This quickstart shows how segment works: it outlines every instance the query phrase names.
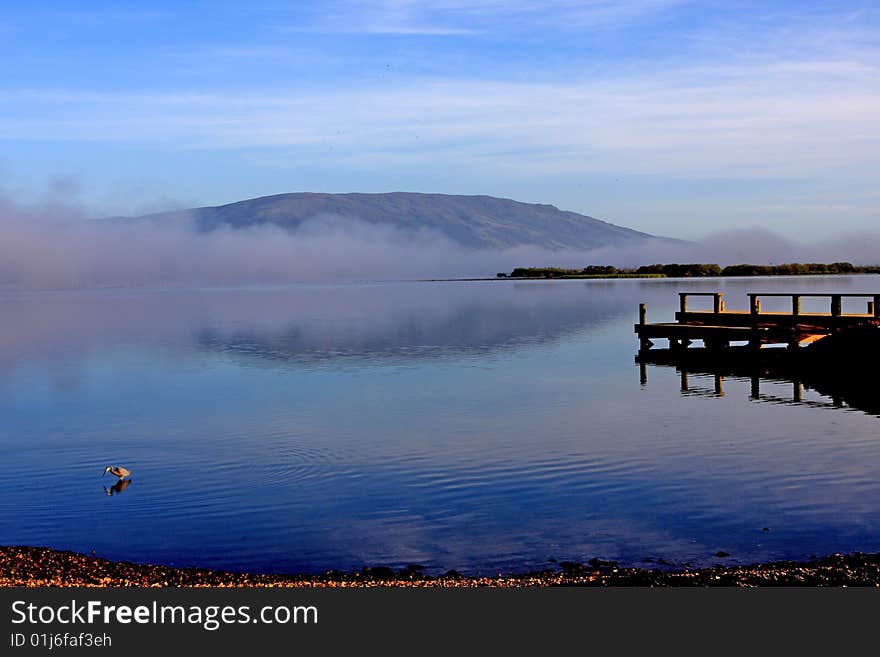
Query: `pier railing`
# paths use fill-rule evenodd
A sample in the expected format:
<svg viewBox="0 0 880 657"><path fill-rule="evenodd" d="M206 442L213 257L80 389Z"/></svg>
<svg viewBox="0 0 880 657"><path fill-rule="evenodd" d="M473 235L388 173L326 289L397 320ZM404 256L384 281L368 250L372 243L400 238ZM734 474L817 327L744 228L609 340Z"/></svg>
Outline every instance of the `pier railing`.
<svg viewBox="0 0 880 657"><path fill-rule="evenodd" d="M871 299L867 302L867 314L880 319L880 294L824 293L747 293L749 300L749 313L753 315L761 314L760 298L765 297L786 297L791 299L791 315L798 316L802 314L801 305L801 299L807 297L830 299L830 316L837 317L842 316L842 299L847 298ZM724 294L720 292L679 292L679 308L681 313L693 312L688 310L688 298L696 296L713 298L713 313L717 314L725 312Z"/></svg>
<svg viewBox="0 0 880 657"><path fill-rule="evenodd" d="M787 293L748 293L750 310L751 314L760 314L760 297L789 297L791 301L791 314L795 316L801 315L801 299L807 297L830 298L830 316L837 317L842 316L842 299L847 298L854 298L871 299L867 303L867 315L880 318L880 295L874 294L838 294L804 293L791 294Z"/></svg>
<svg viewBox="0 0 880 657"><path fill-rule="evenodd" d="M688 312L688 297L695 296L713 297L713 312L719 313L724 311L724 306L723 293L717 292L713 293L693 292L679 292L680 302L680 312Z"/></svg>

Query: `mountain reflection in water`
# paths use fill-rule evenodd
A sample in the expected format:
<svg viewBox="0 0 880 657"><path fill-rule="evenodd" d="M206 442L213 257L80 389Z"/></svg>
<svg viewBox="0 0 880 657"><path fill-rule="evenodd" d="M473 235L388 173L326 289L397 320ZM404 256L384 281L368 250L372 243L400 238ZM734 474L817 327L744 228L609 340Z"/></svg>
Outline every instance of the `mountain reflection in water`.
<svg viewBox="0 0 880 657"><path fill-rule="evenodd" d="M198 350L221 353L252 364L314 366L334 361L407 361L482 354L562 339L567 333L589 331L632 311L630 302L604 282L563 286L549 282L530 282L451 285L439 283L183 290L99 290L72 292L10 293L0 296L4 321L0 326L0 376L19 362L43 361L51 370L61 361L67 366L102 348L130 346L159 349L165 354Z"/></svg>

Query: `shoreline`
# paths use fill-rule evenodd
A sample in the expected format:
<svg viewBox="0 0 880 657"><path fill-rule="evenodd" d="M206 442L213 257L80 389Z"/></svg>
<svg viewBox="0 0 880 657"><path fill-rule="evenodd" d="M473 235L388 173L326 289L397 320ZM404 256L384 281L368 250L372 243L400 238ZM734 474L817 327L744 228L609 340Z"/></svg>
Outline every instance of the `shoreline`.
<svg viewBox="0 0 880 657"><path fill-rule="evenodd" d="M317 575L275 574L256 574L197 568L183 568L109 560L74 552L42 547L18 546L0 546L0 587L295 587L318 588L347 587L420 587L443 588L575 586L602 587L755 587L778 586L839 587L880 587L880 553L835 554L806 561L783 561L744 565L659 569L621 567L617 563L593 559L586 563L560 562L558 568L519 574L499 574L495 576L464 576L452 570L441 576L425 575L415 566L396 571L386 567L366 567L359 571L330 571Z"/></svg>
<svg viewBox="0 0 880 657"><path fill-rule="evenodd" d="M552 276L513 276L442 278L414 279L414 282L464 282L487 281L512 281L516 282L529 281L568 280L642 280L646 279L661 280L680 280L689 281L700 280L771 278L796 278L854 276L879 276L880 272L841 272L837 273L766 274L724 275L700 276L670 276L662 274L611 274L607 275L595 274L572 274Z"/></svg>

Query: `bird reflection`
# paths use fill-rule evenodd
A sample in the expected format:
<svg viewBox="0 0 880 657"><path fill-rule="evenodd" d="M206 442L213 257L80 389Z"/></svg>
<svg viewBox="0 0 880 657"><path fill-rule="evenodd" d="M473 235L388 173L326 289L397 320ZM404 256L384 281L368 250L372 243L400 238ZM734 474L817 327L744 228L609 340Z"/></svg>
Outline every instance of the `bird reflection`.
<svg viewBox="0 0 880 657"><path fill-rule="evenodd" d="M123 492L133 481L130 479L121 479L110 487L104 486L105 495L110 496Z"/></svg>

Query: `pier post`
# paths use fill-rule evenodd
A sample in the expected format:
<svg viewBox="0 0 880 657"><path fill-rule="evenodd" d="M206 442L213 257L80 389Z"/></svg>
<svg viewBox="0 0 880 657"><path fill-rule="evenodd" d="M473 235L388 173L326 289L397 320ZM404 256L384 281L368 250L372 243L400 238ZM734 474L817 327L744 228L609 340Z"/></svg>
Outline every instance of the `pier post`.
<svg viewBox="0 0 880 657"><path fill-rule="evenodd" d="M689 389L689 385L688 372L683 369L680 373L680 388L681 392L687 392Z"/></svg>
<svg viewBox="0 0 880 657"><path fill-rule="evenodd" d="M647 366L644 361L640 360L639 362L640 378L640 385L644 386L648 383L647 370Z"/></svg>
<svg viewBox="0 0 880 657"><path fill-rule="evenodd" d="M645 303L639 303L639 325L642 326L646 325L646 315L647 311ZM640 351L647 351L651 347L653 343L648 339L640 335Z"/></svg>
<svg viewBox="0 0 880 657"><path fill-rule="evenodd" d="M801 299L800 295L792 295L792 315L796 316L800 315L801 309Z"/></svg>
<svg viewBox="0 0 880 657"><path fill-rule="evenodd" d="M713 297L713 310L716 315L724 310L723 293L715 293Z"/></svg>
<svg viewBox="0 0 880 657"><path fill-rule="evenodd" d="M800 381L794 379L793 384L793 401L798 403L802 402L802 385Z"/></svg>
<svg viewBox="0 0 880 657"><path fill-rule="evenodd" d="M867 314L870 315L874 315L874 311L875 303L872 301L868 301L867 304Z"/></svg>
<svg viewBox="0 0 880 657"><path fill-rule="evenodd" d="M873 316L876 318L880 317L880 295L875 295L873 299Z"/></svg>
<svg viewBox="0 0 880 657"><path fill-rule="evenodd" d="M749 348L753 355L757 355L762 348L762 343L760 335L756 329L752 333L748 343Z"/></svg>
<svg viewBox="0 0 880 657"><path fill-rule="evenodd" d="M688 293L679 293L680 301L680 312L687 312L687 301Z"/></svg>
<svg viewBox="0 0 880 657"><path fill-rule="evenodd" d="M758 399L760 396L760 377L757 375L751 375L751 386L750 395L752 399Z"/></svg>
<svg viewBox="0 0 880 657"><path fill-rule="evenodd" d="M723 385L724 379L723 375L715 374L714 379L714 392L716 396L724 396Z"/></svg>
<svg viewBox="0 0 880 657"><path fill-rule="evenodd" d="M757 294L749 294L750 302L750 311L751 315L756 316L760 313L760 302L759 298Z"/></svg>
<svg viewBox="0 0 880 657"><path fill-rule="evenodd" d="M756 352L761 349L761 341L758 329L758 317L760 313L760 302L758 294L749 294L751 322L752 332L749 341L749 347L752 352Z"/></svg>
<svg viewBox="0 0 880 657"><path fill-rule="evenodd" d="M839 317L841 314L841 310L842 306L841 301L841 295L831 295L831 313L832 317Z"/></svg>

